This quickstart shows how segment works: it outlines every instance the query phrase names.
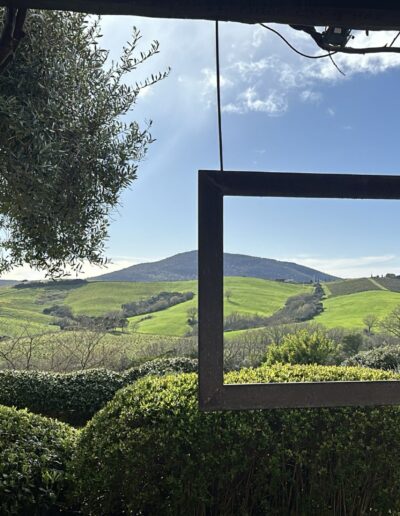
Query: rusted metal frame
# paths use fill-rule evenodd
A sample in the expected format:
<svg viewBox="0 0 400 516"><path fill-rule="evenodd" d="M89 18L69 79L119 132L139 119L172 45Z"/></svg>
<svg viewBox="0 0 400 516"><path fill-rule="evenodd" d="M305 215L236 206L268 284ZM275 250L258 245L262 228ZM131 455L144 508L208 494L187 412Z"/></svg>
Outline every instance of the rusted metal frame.
<svg viewBox="0 0 400 516"><path fill-rule="evenodd" d="M281 197L357 199L381 199L400 200L400 176L328 174L241 172L199 171L199 405L203 411L248 409L353 406L400 405L400 380L362 382L358 381L334 382L255 384L233 385L223 384L223 196Z"/></svg>
<svg viewBox="0 0 400 516"><path fill-rule="evenodd" d="M247 0L110 0L0 0L0 5L27 8L78 11L99 14L134 15L161 18L200 19L241 22L246 23L271 22L289 24L298 24L316 26L336 25L342 27L350 27L356 29L377 29L396 30L400 25L400 9L396 2L389 0L301 0Z"/></svg>

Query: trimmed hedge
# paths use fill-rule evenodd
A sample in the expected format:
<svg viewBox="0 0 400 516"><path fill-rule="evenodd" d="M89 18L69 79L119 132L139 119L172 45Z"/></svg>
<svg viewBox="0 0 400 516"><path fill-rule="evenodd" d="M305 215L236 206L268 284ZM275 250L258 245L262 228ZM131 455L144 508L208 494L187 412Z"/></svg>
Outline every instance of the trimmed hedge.
<svg viewBox="0 0 400 516"><path fill-rule="evenodd" d="M359 353L345 361L343 365L358 366L388 370L398 370L400 367L400 346L385 346L383 347L379 347L371 350L359 352Z"/></svg>
<svg viewBox="0 0 400 516"><path fill-rule="evenodd" d="M76 440L77 431L65 424L13 408L0 406L0 515L36 515L55 514L66 508L65 501L65 492L72 487L68 484L66 471L68 462L72 455Z"/></svg>
<svg viewBox="0 0 400 516"><path fill-rule="evenodd" d="M157 375L174 372L191 372L197 370L197 361L184 358L176 358L172 359L160 359L149 362L121 373L103 369L97 369L67 373L59 373L28 371L0 371L0 404L20 408L26 408L35 413L55 418L76 426L80 426L84 424L101 408L114 397L117 390L148 374Z"/></svg>
<svg viewBox="0 0 400 516"><path fill-rule="evenodd" d="M237 411L220 413L200 413L197 404L197 378L193 373L159 378L147 377L118 392L114 399L91 420L81 433L72 464L77 496L82 502L84 513L96 515L143 514L275 515L294 514L311 516L334 514L397 513L400 509L400 409L395 407ZM280 381L378 380L400 378L392 373L365 369L299 365L277 365L228 373L228 383Z"/></svg>

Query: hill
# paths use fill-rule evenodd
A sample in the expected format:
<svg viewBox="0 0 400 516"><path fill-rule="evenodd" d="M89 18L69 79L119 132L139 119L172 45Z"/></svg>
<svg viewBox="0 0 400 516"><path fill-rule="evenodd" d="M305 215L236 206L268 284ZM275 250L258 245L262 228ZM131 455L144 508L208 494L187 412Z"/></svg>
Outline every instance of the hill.
<svg viewBox="0 0 400 516"><path fill-rule="evenodd" d="M308 283L316 281L330 282L339 278L295 263L237 254L224 253L224 276L230 276L249 277L272 280L285 280L300 283ZM138 264L93 278L96 281L154 282L165 281L181 281L197 279L198 259L198 251L191 251L172 256L156 262Z"/></svg>
<svg viewBox="0 0 400 516"><path fill-rule="evenodd" d="M85 315L95 317L102 316L109 312L121 310L121 305L147 299L161 292L194 292L194 298L144 316L129 317L128 333L164 336L183 336L190 329L188 325L188 310L193 309L197 306L197 280L192 280L169 282L125 282L97 281L73 283L61 282L23 284L24 288L0 287L0 335L19 335L26 330L35 334L60 331L54 324L56 318L43 312L47 308L56 305L67 306L76 316ZM325 295L322 300L324 311L312 320L329 328L340 327L359 332L364 327L363 318L369 314L374 314L381 320L400 304L400 278L359 278L323 283ZM224 314L229 315L236 311L242 315L255 314L268 317L281 308L289 297L312 291L312 285L288 283L257 278L233 276L225 277L224 286L231 294L229 298L224 297Z"/></svg>
<svg viewBox="0 0 400 516"><path fill-rule="evenodd" d="M67 285L61 282L20 289L9 287L0 288L0 335L19 335L26 329L33 333L55 332L59 327L53 325L55 318L44 314L43 310L54 305L61 305L69 307L75 315L102 316L108 312L120 310L123 303L128 303L148 298L162 291L177 292L193 292L195 295L193 299L151 314L151 317L145 318L139 316L130 318L131 328L140 333L183 336L189 329L187 322L187 310L197 305L197 280L176 282L90 282L77 285ZM270 315L283 306L288 297L304 292L310 291L312 287L298 284L291 284L253 278L225 278L225 287L231 291L230 300L224 299L226 315L235 312L253 314Z"/></svg>

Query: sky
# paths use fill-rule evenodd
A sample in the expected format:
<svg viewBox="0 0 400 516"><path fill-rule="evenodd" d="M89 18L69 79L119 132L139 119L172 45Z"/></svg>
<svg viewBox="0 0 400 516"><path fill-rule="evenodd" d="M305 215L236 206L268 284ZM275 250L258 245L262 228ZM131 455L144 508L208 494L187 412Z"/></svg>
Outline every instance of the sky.
<svg viewBox="0 0 400 516"><path fill-rule="evenodd" d="M336 55L334 59L346 76L341 75L328 59L306 59L294 53L275 35L257 25L220 23L221 90L222 94L224 162L226 170L333 173L397 174L399 170L399 101L400 54L383 54L363 56ZM155 140L138 169L138 179L122 194L120 207L112 216L106 252L113 264L102 273L145 261L152 261L197 248L197 174L199 169L215 169L219 168L216 103L215 46L215 23L203 21L162 20L133 17L103 17L101 46L110 51L110 59L117 59L134 26L143 34L137 51L146 50L153 39L160 42L160 52L127 79L135 83L150 74L172 68L168 78L140 93L133 111L127 117L144 125L152 119L151 133ZM371 201L246 198L226 198L225 203L225 251L297 262L342 277L361 277L392 272L400 274L400 241L397 230L400 217L400 203L395 201ZM308 36L285 26L274 25L299 50L316 56L322 53ZM392 41L393 33L380 32L367 35L359 32L352 44L374 46ZM10 272L6 277L18 279L38 279L41 274L24 267ZM98 274L98 270L89 266L84 269L87 276Z"/></svg>

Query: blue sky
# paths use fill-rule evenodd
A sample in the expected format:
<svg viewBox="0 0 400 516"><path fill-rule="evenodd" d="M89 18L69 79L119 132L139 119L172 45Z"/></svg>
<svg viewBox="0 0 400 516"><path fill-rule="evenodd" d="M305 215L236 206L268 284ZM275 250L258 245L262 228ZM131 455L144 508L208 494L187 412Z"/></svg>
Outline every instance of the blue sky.
<svg viewBox="0 0 400 516"><path fill-rule="evenodd" d="M340 75L328 59L310 60L298 56L273 34L258 26L220 23L224 149L225 169L236 170L374 173L395 174L399 172L398 157L399 150L398 133L400 55L388 54L369 56L338 56L336 60L347 76ZM217 128L215 85L214 23L198 21L155 20L131 17L104 17L102 47L109 49L113 58L117 57L133 26L139 28L143 36L139 50L144 50L153 39L160 41L160 53L129 79L136 83L147 74L171 67L170 77L140 94L135 108L129 116L143 124L148 119L153 120L152 134L156 139L146 158L139 166L138 178L122 196L120 209L113 216L108 243L108 255L113 261L110 271L143 261L149 261L197 248L197 170L218 168ZM344 277L400 272L400 245L397 234L400 206L398 202L276 199L226 199L225 251L294 261ZM283 26L275 26L300 50L313 54L321 53L308 37ZM366 38L364 34L357 35L358 43L372 46L391 40L391 33L379 33ZM24 268L10 273L9 277L27 277L28 271ZM85 272L91 276L95 271L89 266Z"/></svg>

